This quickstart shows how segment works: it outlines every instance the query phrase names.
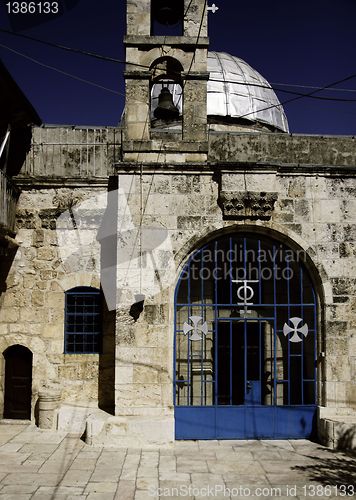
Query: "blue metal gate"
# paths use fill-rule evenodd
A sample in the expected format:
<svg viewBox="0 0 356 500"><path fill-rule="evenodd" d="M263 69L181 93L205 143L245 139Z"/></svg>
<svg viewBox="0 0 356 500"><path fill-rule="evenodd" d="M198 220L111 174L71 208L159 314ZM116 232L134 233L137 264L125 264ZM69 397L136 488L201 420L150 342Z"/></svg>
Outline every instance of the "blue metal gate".
<svg viewBox="0 0 356 500"><path fill-rule="evenodd" d="M311 280L305 268L305 254L301 251L293 251L279 242L249 234L219 237L192 254L181 274L175 296L175 367L174 394L176 439L289 438L310 437L313 431L316 408L317 373L316 368L317 338L317 299Z"/></svg>

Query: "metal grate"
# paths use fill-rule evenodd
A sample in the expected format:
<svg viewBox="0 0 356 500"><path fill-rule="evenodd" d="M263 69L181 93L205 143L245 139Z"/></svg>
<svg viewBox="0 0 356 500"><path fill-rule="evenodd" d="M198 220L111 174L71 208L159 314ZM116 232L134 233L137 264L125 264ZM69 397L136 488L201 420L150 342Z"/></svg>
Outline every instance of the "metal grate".
<svg viewBox="0 0 356 500"><path fill-rule="evenodd" d="M101 344L101 308L100 291L94 288L86 287L77 287L66 292L65 309L65 353L71 354L82 353L91 354L100 352Z"/></svg>
<svg viewBox="0 0 356 500"><path fill-rule="evenodd" d="M271 239L257 237L253 233L219 238L193 253L183 269L176 289L175 304L175 406L230 406L239 405L282 406L315 405L317 398L317 299L311 279L305 266L306 255L302 252L293 251L285 245Z"/></svg>

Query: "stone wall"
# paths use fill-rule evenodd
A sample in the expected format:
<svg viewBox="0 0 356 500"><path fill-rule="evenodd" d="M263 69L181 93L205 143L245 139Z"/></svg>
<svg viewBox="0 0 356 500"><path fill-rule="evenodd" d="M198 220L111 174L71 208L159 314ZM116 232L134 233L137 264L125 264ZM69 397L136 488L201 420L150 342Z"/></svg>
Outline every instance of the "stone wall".
<svg viewBox="0 0 356 500"><path fill-rule="evenodd" d="M307 256L307 265L314 280L320 301L320 335L318 349L319 403L335 408L356 408L355 393L355 287L356 283L355 238L356 217L354 197L356 193L353 172L342 176L337 168L326 171L317 167L307 174L285 164L284 170L250 165L246 170L236 161L222 165L218 160L216 151L211 151L216 163L205 173L189 172L182 166L177 167L161 164L155 173L149 173L149 166L143 171L142 182L143 209L140 205L139 175L125 167L126 174L118 164L119 185L127 183L124 176L133 175L128 203L133 220L147 229L153 225L167 229L172 245L176 263L174 279L164 292L146 300L144 310L135 323L129 316L128 310L117 315L116 348L117 363L116 390L117 414L143 414L149 411L163 413L168 409L172 410L172 372L169 364L173 362L173 316L174 286L178 278L179 270L191 252L205 241L225 232L245 229L276 238L295 249L303 249ZM225 217L221 192L229 193L238 199L241 193L249 193L263 204L272 196L273 202L266 216L262 209L253 214L244 208L236 217ZM304 152L308 138L300 138L300 154ZM344 150L353 141L346 139L338 142ZM318 154L329 155L330 150ZM270 134L271 145L275 136ZM251 142L258 143L255 136ZM336 143L330 140L332 147Z"/></svg>
<svg viewBox="0 0 356 500"><path fill-rule="evenodd" d="M14 255L8 256L8 265L2 269L0 304L0 353L13 343L27 346L33 353L32 416L35 409L38 393L44 385L60 382L63 402L96 406L102 396L105 377L105 361L103 366L103 354L80 355L64 354L64 311L65 291L77 286L100 287L100 245L96 239L100 218L106 203L108 175L113 163L119 156L120 131L116 129L41 128L34 128L33 145L21 174L16 179L16 184L22 188L17 210L17 250ZM1 396L0 413L2 413L4 378L3 356L0 356Z"/></svg>
<svg viewBox="0 0 356 500"><path fill-rule="evenodd" d="M115 393L115 413L122 418L119 435L127 437L130 429L127 419L132 417L148 427L146 432L173 438L173 313L174 291L180 270L190 253L204 242L218 235L236 230L250 230L279 239L294 248L303 249L308 256L309 270L314 277L321 303L319 352L325 352L325 357L319 356L320 403L335 408L356 408L355 370L356 366L356 323L355 310L356 268L355 151L353 138L294 137L281 134L217 134L211 137L209 162L203 166L159 163L145 164L145 153L141 153L138 163L116 163L116 174L108 180L114 153L103 156L104 164L89 162L91 170L86 175L77 156L69 166L66 159L76 146L70 141L58 144L52 166L48 166L54 136L63 132L52 129L48 143L40 145L38 136L44 132L36 130L34 148L29 157L29 165L18 180L23 190L20 197L17 217L19 246L6 279L6 290L0 297L0 352L16 342L27 346L34 353L33 405L42 384L58 381L62 384L64 403L96 406L102 385L107 403ZM166 272L164 285L151 295L146 294L142 312L137 304L140 289L127 287L119 302L116 290L125 290L123 278L130 268L130 259L121 261L121 272L108 274L104 280L100 264L102 240L109 236L114 238L114 248L119 249L117 235L141 226L143 230L158 229L166 230L171 247L161 249L155 256L157 269ZM106 332L104 358L97 355L67 355L63 353L64 291L82 285L100 287L100 278L104 289L109 283L107 302L114 298L114 308L110 306L104 320ZM123 227L122 206L119 201L103 234L97 234L105 208L108 184L113 197L124 200L125 216L131 215ZM172 249L175 268L167 270L167 252ZM59 230L68 231L69 244L64 244ZM76 224L70 227L70 208ZM103 148L109 151L111 146L105 141ZM254 209L247 202L254 198Z"/></svg>
<svg viewBox="0 0 356 500"><path fill-rule="evenodd" d="M10 345L18 343L27 346L34 354L33 373L33 397L35 401L38 390L46 383L60 380L63 388L63 399L69 401L97 401L98 391L98 355L64 355L64 292L76 286L87 286L100 287L100 282L98 269L99 251L98 243L92 253L93 259L70 260L70 252L61 255L56 228L57 218L63 210L58 208L56 201L64 190L48 189L23 192L20 198L17 213L17 241L19 246L6 281L6 292L0 296L1 353ZM92 196L92 190L79 189L64 193L68 196L78 196L82 199ZM68 244L73 245L73 230L69 229ZM78 249L73 248L73 253Z"/></svg>

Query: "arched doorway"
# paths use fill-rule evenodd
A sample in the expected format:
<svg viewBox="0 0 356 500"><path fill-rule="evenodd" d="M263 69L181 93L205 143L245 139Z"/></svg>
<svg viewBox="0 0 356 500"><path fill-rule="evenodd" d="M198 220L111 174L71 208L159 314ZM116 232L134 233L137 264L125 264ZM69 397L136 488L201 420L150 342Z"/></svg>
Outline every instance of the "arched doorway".
<svg viewBox="0 0 356 500"><path fill-rule="evenodd" d="M276 240L251 233L238 233L213 240L192 254L183 269L175 293L175 361L174 371L175 425L176 439L298 438L311 436L315 418L317 399L317 297L310 277L305 265L306 256L304 251L294 251Z"/></svg>
<svg viewBox="0 0 356 500"><path fill-rule="evenodd" d="M4 407L4 418L30 420L31 416L32 379L32 360L33 356L31 351L26 347L19 345L13 345L6 349L3 354L5 361L5 384Z"/></svg>

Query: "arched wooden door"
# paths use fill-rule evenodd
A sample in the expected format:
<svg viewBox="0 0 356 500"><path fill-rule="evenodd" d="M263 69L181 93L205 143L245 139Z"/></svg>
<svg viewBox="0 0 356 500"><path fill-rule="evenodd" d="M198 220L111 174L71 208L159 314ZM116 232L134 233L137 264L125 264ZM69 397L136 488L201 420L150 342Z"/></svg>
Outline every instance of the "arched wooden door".
<svg viewBox="0 0 356 500"><path fill-rule="evenodd" d="M4 418L30 420L31 416L32 377L32 360L33 356L31 351L25 347L20 345L15 345L10 347L3 353L5 360L5 385L4 408Z"/></svg>

